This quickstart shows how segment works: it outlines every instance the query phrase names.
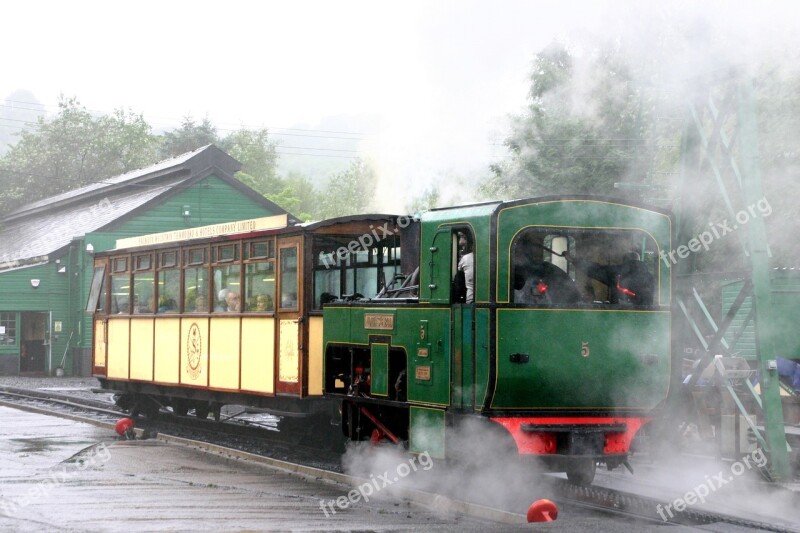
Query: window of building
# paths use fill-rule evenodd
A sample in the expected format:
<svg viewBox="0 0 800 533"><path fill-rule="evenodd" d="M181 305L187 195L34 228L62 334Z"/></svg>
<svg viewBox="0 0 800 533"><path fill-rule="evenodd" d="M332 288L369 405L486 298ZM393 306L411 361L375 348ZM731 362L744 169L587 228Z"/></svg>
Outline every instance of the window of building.
<svg viewBox="0 0 800 533"><path fill-rule="evenodd" d="M17 313L13 312L0 312L0 346L13 346L17 344Z"/></svg>

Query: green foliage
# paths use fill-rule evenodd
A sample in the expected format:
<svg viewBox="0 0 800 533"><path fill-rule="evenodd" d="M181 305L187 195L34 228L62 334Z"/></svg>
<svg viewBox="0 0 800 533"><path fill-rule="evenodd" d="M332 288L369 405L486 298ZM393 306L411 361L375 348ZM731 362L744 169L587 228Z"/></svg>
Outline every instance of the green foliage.
<svg viewBox="0 0 800 533"><path fill-rule="evenodd" d="M511 153L510 161L490 167L493 175L481 188L483 195L495 198L516 198L547 194L581 193L592 194L613 194L614 183L627 180L640 181L645 178L653 155L646 141L650 115L647 96L640 91L621 55L610 49L600 49L591 58L579 63L563 46L554 45L540 52L534 60L527 113L513 118L511 133L505 142Z"/></svg>
<svg viewBox="0 0 800 533"><path fill-rule="evenodd" d="M352 163L348 169L333 176L325 190L321 200L320 218L330 218L367 212L375 192L377 177L375 169L368 163L358 158Z"/></svg>
<svg viewBox="0 0 800 533"><path fill-rule="evenodd" d="M266 196L277 193L284 188L284 184L277 174L277 153L275 143L269 140L267 129L252 130L246 129L240 129L220 141L219 146L230 155L242 163L242 172L251 176L252 182L248 183L253 189Z"/></svg>
<svg viewBox="0 0 800 533"><path fill-rule="evenodd" d="M75 98L60 98L58 115L51 119L39 118L33 129L22 131L19 140L0 161L0 171L5 187L0 196L0 204L4 211L25 203L73 189L150 164L157 159L157 139L142 116L131 111L118 110L109 116L94 117Z"/></svg>
<svg viewBox="0 0 800 533"><path fill-rule="evenodd" d="M163 159L177 156L197 149L210 144L219 144L220 140L215 126L211 123L209 118L206 116L200 124L196 124L194 120L191 116L186 116L178 129L164 133L162 142L161 153Z"/></svg>
<svg viewBox="0 0 800 533"><path fill-rule="evenodd" d="M430 188L426 188L421 195L412 198L411 202L407 205L406 209L408 214L418 214L440 206L440 193L438 185L435 185Z"/></svg>

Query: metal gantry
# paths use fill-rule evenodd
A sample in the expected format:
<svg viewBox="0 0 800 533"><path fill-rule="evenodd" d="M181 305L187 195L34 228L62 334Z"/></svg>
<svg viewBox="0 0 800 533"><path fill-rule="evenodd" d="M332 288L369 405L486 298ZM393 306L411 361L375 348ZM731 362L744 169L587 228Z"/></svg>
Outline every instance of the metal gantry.
<svg viewBox="0 0 800 533"><path fill-rule="evenodd" d="M677 263L675 270L679 284L676 302L703 351L687 385L693 389L704 370L713 364L718 382L731 396L737 408L741 412L760 446L765 447L770 457L770 475L775 480L784 481L792 477L785 431L776 361L775 336L769 264L770 252L763 217L750 216L744 224L737 217L764 197L762 187L759 157L755 99L751 81L729 78L710 88L704 101L691 103L682 145L682 172L675 203L677 226L676 236L678 244L685 244L698 236L698 228L708 231L707 223L700 226L696 223L701 212L709 213L707 206L695 196L709 180L714 183L730 220L740 222L734 225L744 259L745 272L735 274L744 281L738 296L718 327L695 287L688 281L695 270L695 257ZM748 296L751 300L750 312L755 325L760 399L740 369L730 369L719 356L722 348L728 349L725 334ZM763 435L736 391L751 391L755 398L751 405L758 405L763 411ZM741 382L747 382L748 390L741 387Z"/></svg>

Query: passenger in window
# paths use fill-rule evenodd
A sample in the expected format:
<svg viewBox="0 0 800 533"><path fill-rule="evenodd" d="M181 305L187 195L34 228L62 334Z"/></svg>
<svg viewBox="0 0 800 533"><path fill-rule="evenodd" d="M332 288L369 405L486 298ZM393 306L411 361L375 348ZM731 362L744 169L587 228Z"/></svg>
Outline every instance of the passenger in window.
<svg viewBox="0 0 800 533"><path fill-rule="evenodd" d="M466 303L474 303L474 255L471 237L465 232L460 232L458 238L459 254L460 256L457 267L459 272L463 273L466 290L466 294L463 301Z"/></svg>
<svg viewBox="0 0 800 533"><path fill-rule="evenodd" d="M195 303L195 307L194 312L208 312L208 299L206 295L201 295L196 298Z"/></svg>
<svg viewBox="0 0 800 533"><path fill-rule="evenodd" d="M241 301L239 298L239 293L228 289L223 289L218 293L219 301L213 311L233 313L237 313L241 311L242 307Z"/></svg>
<svg viewBox="0 0 800 533"><path fill-rule="evenodd" d="M237 313L241 311L241 302L240 297L238 292L229 290L225 296L224 300L227 312L232 312Z"/></svg>
<svg viewBox="0 0 800 533"><path fill-rule="evenodd" d="M270 295L261 294L256 296L255 300L255 304L253 310L259 312L265 312L273 310L273 301Z"/></svg>
<svg viewBox="0 0 800 533"><path fill-rule="evenodd" d="M617 264L602 265L589 261L572 257L566 251L564 255L589 277L603 283L609 287L609 297L610 303L619 303L637 305L652 305L653 301L655 282L654 278L640 258L638 252L631 251L624 254L621 263Z"/></svg>

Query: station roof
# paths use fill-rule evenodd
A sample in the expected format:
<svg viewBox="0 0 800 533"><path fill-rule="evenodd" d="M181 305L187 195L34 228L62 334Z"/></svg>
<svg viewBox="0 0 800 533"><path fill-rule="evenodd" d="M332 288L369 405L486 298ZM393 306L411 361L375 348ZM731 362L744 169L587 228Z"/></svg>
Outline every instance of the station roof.
<svg viewBox="0 0 800 533"><path fill-rule="evenodd" d="M237 180L232 176L242 167L239 162L214 145L208 145L191 152L136 170L22 206L0 220L0 272L25 265L40 263L69 245L74 238L79 238L90 232L106 230L121 218L162 199L166 195L183 189L212 174L224 180L258 203L278 214L287 212Z"/></svg>

